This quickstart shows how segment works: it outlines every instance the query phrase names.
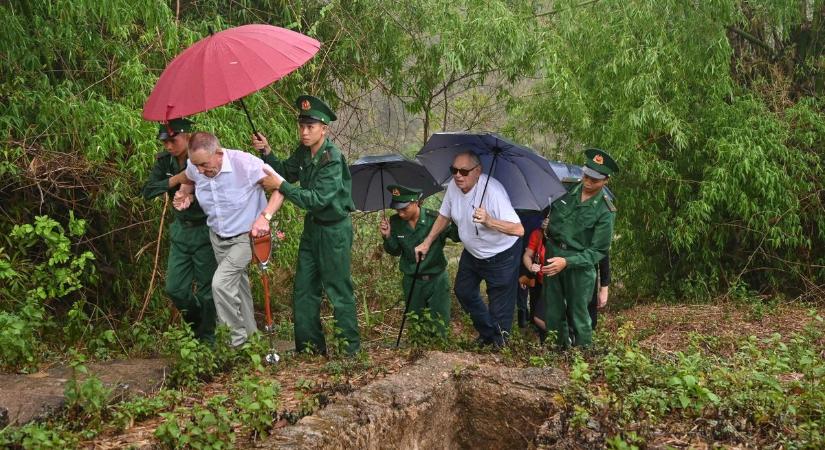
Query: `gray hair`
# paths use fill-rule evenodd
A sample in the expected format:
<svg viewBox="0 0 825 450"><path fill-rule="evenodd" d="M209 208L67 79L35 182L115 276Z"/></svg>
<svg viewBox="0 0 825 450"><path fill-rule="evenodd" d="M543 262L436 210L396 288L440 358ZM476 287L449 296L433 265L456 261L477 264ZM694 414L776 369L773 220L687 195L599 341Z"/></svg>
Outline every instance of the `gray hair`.
<svg viewBox="0 0 825 450"><path fill-rule="evenodd" d="M199 150L205 150L209 155L213 155L221 149L220 143L217 137L211 133L202 131L198 131L191 135L188 143L189 153Z"/></svg>
<svg viewBox="0 0 825 450"><path fill-rule="evenodd" d="M466 151L456 155L454 158L454 161L459 157L464 155L470 158L473 164L479 166L483 168L483 166L479 157L477 154L471 151Z"/></svg>

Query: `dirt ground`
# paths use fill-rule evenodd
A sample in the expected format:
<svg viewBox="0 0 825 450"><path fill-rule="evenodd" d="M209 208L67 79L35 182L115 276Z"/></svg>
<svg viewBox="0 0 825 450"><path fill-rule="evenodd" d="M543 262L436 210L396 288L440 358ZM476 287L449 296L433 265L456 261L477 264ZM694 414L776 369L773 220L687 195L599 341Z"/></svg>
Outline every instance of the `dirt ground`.
<svg viewBox="0 0 825 450"><path fill-rule="evenodd" d="M642 305L616 312L608 311L604 313L598 334L616 334L620 327L631 330L645 347L660 352L674 352L686 348L697 335L711 336L714 340L713 350L727 355L735 349L734 342L744 336L753 335L763 339L779 332L784 338L802 330L809 321L809 308L791 305L777 306L766 310L733 303L713 305ZM309 392L318 395L321 408L313 417L331 405L351 404L360 391L389 379L404 379L399 374L424 355L408 349L396 350L382 342L371 342L368 346L369 361L340 361L317 357L289 357L265 376L278 381L282 387L279 419L276 425L276 432L281 433L280 429L293 428L310 419L306 418L296 425L291 424L300 416L301 400L310 385ZM163 419L156 417L130 427L122 433L105 434L83 444L85 448L103 449L124 448L154 448L157 444L152 434ZM183 401L183 407L201 403L212 396L227 393L231 375L222 375L190 395ZM475 365L498 367L526 364L503 359L494 353L469 354ZM243 429L237 428L237 446L242 447L253 444ZM470 330L463 330L459 320L453 331L467 336ZM17 395L29 389L25 384L14 387ZM449 373L454 367L445 367L432 373ZM49 375L40 374L33 377L50 380ZM335 369L334 364L349 365L344 369ZM563 362L558 369L564 374L565 369ZM65 378L65 374L56 374L55 378ZM0 394L0 407L4 398Z"/></svg>

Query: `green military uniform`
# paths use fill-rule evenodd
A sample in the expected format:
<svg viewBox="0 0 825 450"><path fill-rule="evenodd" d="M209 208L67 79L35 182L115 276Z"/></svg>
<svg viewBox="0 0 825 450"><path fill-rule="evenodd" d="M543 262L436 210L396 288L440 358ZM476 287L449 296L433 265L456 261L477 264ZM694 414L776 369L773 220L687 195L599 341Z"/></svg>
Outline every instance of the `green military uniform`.
<svg viewBox="0 0 825 450"><path fill-rule="evenodd" d="M209 237L209 229L206 225L206 215L194 199L190 207L182 211L178 211L172 208L174 219L170 226L170 246L165 286L165 290L184 319L190 326L197 338L206 342L213 342L216 323L216 313L211 290L212 278L217 266ZM157 153L155 164L147 182L141 191L144 199L150 199L166 193L170 197L174 196L180 186L169 188L168 179L185 169L185 161L182 166L167 150ZM170 122L169 127L161 124L159 136L161 140L170 139L176 132L189 131L189 125L179 119Z"/></svg>
<svg viewBox="0 0 825 450"><path fill-rule="evenodd" d="M608 252L611 243L616 209L605 193L600 191L584 202L581 201L582 183L574 185L561 199L553 202L548 227L545 231L547 236L546 258L563 257L567 262L567 267L554 276L544 277L543 297L546 307L546 323L548 331L556 331L559 346L566 347L570 345L567 317L572 317L572 328L575 334L574 345L583 346L592 344L592 332L588 308L596 278L595 268ZM604 178L617 170L616 164L605 151L590 148L586 153L588 157L584 174L598 178Z"/></svg>
<svg viewBox="0 0 825 450"><path fill-rule="evenodd" d="M309 148L300 144L286 160L279 160L271 153L262 158L285 179L280 188L285 198L306 211L304 222L304 231L300 240L293 295L296 349L301 352L308 348L325 353L326 345L320 318L321 293L323 288L333 306L336 326L340 331L337 337L346 339L346 352L353 355L361 348L351 274L352 223L349 213L355 209L351 196L351 176L342 152L327 138L313 157ZM321 100L310 96L300 96L295 103L301 110L298 120L313 120L326 124L335 119L335 115Z"/></svg>
<svg viewBox="0 0 825 450"><path fill-rule="evenodd" d="M443 250L447 237L458 241L456 228L452 225L432 242L429 251L418 267L417 279L410 300L409 311L420 315L423 308L429 308L433 318L440 318L443 324L442 334L446 336L450 319L451 302L449 293L450 285L446 269L447 263ZM410 227L409 222L396 215L390 218L390 236L384 239L383 247L390 255L400 256L399 267L403 275L402 286L405 297L410 295L417 264L414 248L424 240L432 228L439 213L421 207L415 228ZM398 209L405 207L409 201L419 200L421 190L391 184L388 189L393 194L391 208Z"/></svg>

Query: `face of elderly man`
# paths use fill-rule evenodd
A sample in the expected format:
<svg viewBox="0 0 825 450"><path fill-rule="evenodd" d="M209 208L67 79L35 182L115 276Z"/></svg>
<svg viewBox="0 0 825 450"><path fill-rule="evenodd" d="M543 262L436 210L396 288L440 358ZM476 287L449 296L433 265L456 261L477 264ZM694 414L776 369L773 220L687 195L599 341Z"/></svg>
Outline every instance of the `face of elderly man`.
<svg viewBox="0 0 825 450"><path fill-rule="evenodd" d="M465 154L460 154L454 159L451 171L457 186L462 192L466 193L470 191L477 183L481 173L481 165L473 160L472 156Z"/></svg>

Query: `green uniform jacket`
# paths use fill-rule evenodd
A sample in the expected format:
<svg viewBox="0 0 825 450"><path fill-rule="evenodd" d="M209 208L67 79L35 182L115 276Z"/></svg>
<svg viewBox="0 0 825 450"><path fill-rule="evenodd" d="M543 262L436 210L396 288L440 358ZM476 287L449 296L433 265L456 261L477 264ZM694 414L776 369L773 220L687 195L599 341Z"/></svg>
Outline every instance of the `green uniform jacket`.
<svg viewBox="0 0 825 450"><path fill-rule="evenodd" d="M417 264L413 249L422 242L429 233L438 216L437 212L422 208L416 228L412 229L406 220L401 219L397 214L390 217L390 236L384 239L383 247L390 255L400 256L399 267L402 273L406 275L413 275ZM432 275L440 273L446 270L447 262L443 252L445 242L448 237L458 242L456 227L451 224L448 229L441 233L433 242L428 253L421 263L419 270L419 275Z"/></svg>
<svg viewBox="0 0 825 450"><path fill-rule="evenodd" d="M186 165L180 166L176 158L171 155L168 151L162 151L156 154L156 161L148 180L142 190L142 194L145 199L152 199L166 192L171 198L175 194L180 187L179 185L169 189L168 179L177 174L181 171L185 169ZM191 206L185 210L179 211L173 208L172 209L174 217L178 220L186 222L206 224L206 215L194 197Z"/></svg>
<svg viewBox="0 0 825 450"><path fill-rule="evenodd" d="M263 156L263 160L287 180L281 184L280 190L286 198L299 207L307 210L311 216L321 222L336 222L347 216L355 209L351 195L351 174L341 151L327 138L313 158L309 148L300 144L285 161L277 159L272 152ZM296 186L296 182L300 182L300 187Z"/></svg>
<svg viewBox="0 0 825 450"><path fill-rule="evenodd" d="M602 260L608 252L612 239L616 209L605 193L601 192L582 203L581 198L582 185L579 183L572 187L570 191L558 200L553 202L547 234L549 239L549 251L547 258L554 256L564 257L567 261L567 269L592 268Z"/></svg>

